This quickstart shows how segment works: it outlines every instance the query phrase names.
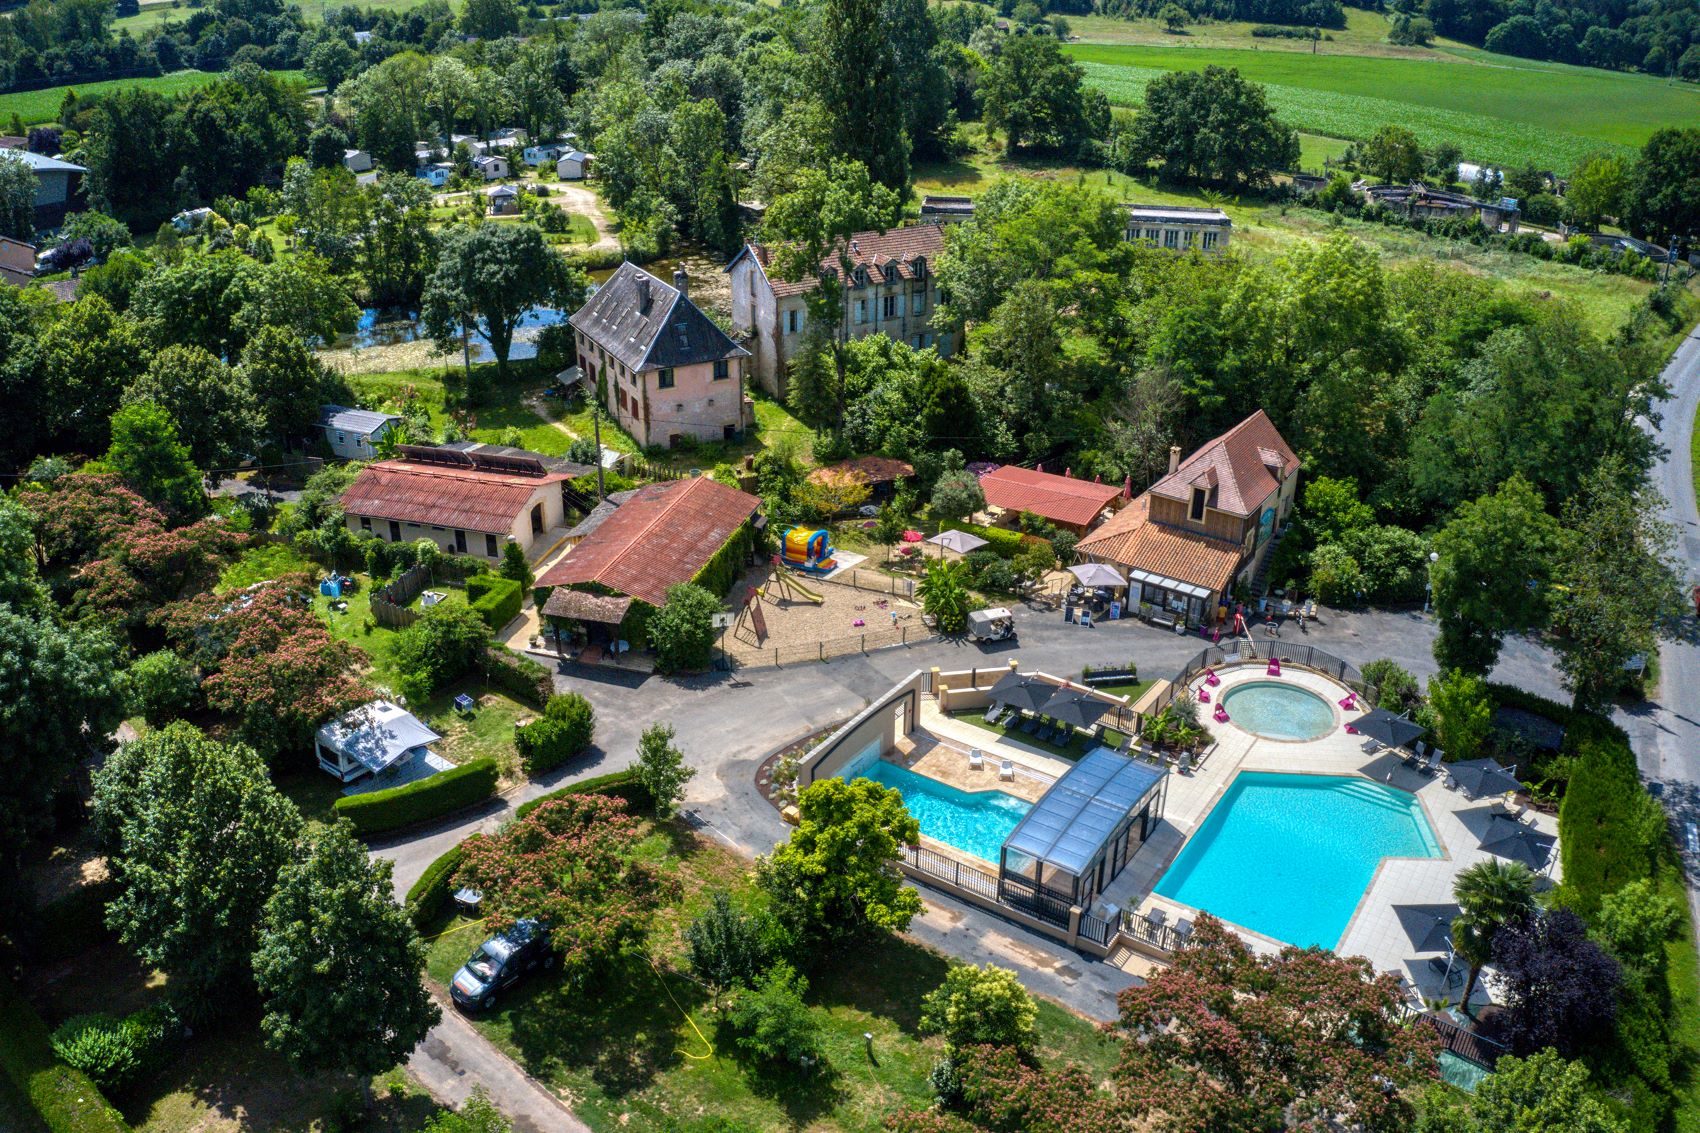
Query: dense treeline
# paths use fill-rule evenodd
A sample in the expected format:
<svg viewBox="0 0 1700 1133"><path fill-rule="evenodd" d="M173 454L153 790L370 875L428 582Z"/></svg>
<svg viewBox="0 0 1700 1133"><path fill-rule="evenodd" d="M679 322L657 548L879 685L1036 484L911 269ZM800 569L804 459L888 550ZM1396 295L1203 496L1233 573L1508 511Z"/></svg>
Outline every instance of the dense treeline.
<svg viewBox="0 0 1700 1133"><path fill-rule="evenodd" d="M1427 15L1440 35L1482 45L1491 51L1537 59L1548 59L1614 69L1638 69L1657 75L1674 75L1700 81L1700 10L1687 0L1642 0L1638 3L1582 4L1565 0L1419 0L1401 0L1391 7Z"/></svg>
<svg viewBox="0 0 1700 1133"><path fill-rule="evenodd" d="M1156 18L1166 15L1164 9L1177 5L1193 19L1233 20L1259 23L1340 29L1346 26L1345 12L1340 0L1099 0L1099 8L1104 14L1125 17Z"/></svg>

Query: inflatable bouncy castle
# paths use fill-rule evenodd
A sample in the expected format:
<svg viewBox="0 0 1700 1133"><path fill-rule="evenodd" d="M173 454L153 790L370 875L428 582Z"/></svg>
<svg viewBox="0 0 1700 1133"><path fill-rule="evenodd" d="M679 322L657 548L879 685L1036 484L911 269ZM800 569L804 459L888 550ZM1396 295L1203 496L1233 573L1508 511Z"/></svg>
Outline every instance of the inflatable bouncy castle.
<svg viewBox="0 0 1700 1133"><path fill-rule="evenodd" d="M836 549L828 542L828 532L821 529L812 530L793 526L782 533L782 561L785 566L808 573L823 575L830 573L838 566L833 557Z"/></svg>

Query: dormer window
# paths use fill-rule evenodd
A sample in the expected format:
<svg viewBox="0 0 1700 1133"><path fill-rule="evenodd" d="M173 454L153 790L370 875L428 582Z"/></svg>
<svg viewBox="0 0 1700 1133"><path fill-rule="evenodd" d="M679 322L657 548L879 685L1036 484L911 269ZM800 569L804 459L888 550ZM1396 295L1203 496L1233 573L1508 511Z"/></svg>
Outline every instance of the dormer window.
<svg viewBox="0 0 1700 1133"><path fill-rule="evenodd" d="M926 278L926 263L924 257L916 257L913 263L913 277L918 280Z"/></svg>
<svg viewBox="0 0 1700 1133"><path fill-rule="evenodd" d="M1206 488L1195 486L1192 490L1190 509L1190 519L1195 522L1202 522L1204 518L1207 498Z"/></svg>

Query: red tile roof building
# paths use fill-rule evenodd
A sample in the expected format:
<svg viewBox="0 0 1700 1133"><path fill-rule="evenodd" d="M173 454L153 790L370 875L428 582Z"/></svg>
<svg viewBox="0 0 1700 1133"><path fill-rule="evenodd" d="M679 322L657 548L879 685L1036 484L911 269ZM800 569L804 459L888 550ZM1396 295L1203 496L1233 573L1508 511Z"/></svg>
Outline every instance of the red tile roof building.
<svg viewBox="0 0 1700 1133"><path fill-rule="evenodd" d="M938 299L933 267L944 246L939 225L925 223L886 230L854 233L844 249L851 263L838 330L853 339L880 332L915 349L935 348L942 357L951 354L953 335L932 325ZM779 278L771 248L751 243L736 255L725 269L731 277L733 322L739 338L753 355L749 368L756 381L776 397L784 397L789 360L795 356L809 317L805 298L818 285L813 276L794 282ZM835 254L821 264L824 271L840 271L839 257Z"/></svg>
<svg viewBox="0 0 1700 1133"><path fill-rule="evenodd" d="M980 476L979 483L988 505L1010 512L1028 512L1082 534L1122 492L1122 486L1089 481L1006 464Z"/></svg>
<svg viewBox="0 0 1700 1133"><path fill-rule="evenodd" d="M1171 451L1171 470L1145 493L1079 542L1075 552L1080 559L1122 567L1138 599L1193 623L1212 617L1236 579L1251 580L1294 501L1299 467L1297 457L1261 409L1235 427L1201 447L1183 461L1177 448Z"/></svg>
<svg viewBox="0 0 1700 1133"><path fill-rule="evenodd" d="M560 485L569 475L538 468L506 471L474 466L470 457L466 467L407 459L378 462L364 468L340 498L349 528L397 543L432 538L444 551L498 559L511 538L528 552L545 550L563 535L564 506Z"/></svg>
<svg viewBox="0 0 1700 1133"><path fill-rule="evenodd" d="M756 512L761 500L704 476L687 479L650 485L639 490L537 580L539 586L555 587L594 584L658 607L665 605L668 587L691 580Z"/></svg>

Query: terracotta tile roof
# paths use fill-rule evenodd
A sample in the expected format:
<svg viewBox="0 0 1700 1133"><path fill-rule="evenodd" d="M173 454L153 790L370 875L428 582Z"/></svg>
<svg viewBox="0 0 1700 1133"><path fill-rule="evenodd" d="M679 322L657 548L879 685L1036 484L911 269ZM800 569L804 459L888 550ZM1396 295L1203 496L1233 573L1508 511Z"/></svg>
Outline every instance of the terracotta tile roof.
<svg viewBox="0 0 1700 1133"><path fill-rule="evenodd" d="M934 260L944 249L941 226L933 223L922 223L888 230L884 232L870 231L854 233L850 240L850 258L853 264L866 269L873 282L879 282L888 265L895 269L895 278L902 280L916 279L915 260ZM816 281L812 278L794 283L780 279L771 272L772 257L770 249L751 242L732 262L751 254L763 269L776 296L782 298L805 294L815 287ZM837 253L822 262L823 268L838 270ZM852 291L857 285L856 280L851 280Z"/></svg>
<svg viewBox="0 0 1700 1133"><path fill-rule="evenodd" d="M437 466L406 461L386 461L365 467L340 498L345 511L353 515L504 535L525 510L540 486L557 483L570 478L561 472L533 476Z"/></svg>
<svg viewBox="0 0 1700 1133"><path fill-rule="evenodd" d="M1149 493L1139 496L1098 529L1081 539L1075 551L1081 557L1143 571L1221 592L1228 586L1241 564L1240 548L1226 541L1149 521Z"/></svg>
<svg viewBox="0 0 1700 1133"><path fill-rule="evenodd" d="M810 473L810 478L814 479L827 472L847 473L860 479L863 483L874 484L906 478L914 474L914 466L901 460L880 456L865 456L846 460L817 469Z"/></svg>
<svg viewBox="0 0 1700 1133"><path fill-rule="evenodd" d="M1260 409L1230 430L1201 447L1183 461L1175 472L1168 474L1150 488L1152 494L1189 503L1194 485L1216 489L1210 506L1236 516L1250 516L1279 485L1279 479L1270 473L1268 465L1273 465L1283 474L1297 466L1298 460L1265 412Z"/></svg>
<svg viewBox="0 0 1700 1133"><path fill-rule="evenodd" d="M703 476L694 478L651 485L639 490L538 580L540 586L564 586L593 582L658 607L664 606L668 587L691 579L758 508L760 499Z"/></svg>
<svg viewBox="0 0 1700 1133"><path fill-rule="evenodd" d="M1026 511L1053 521L1079 526L1089 525L1110 501L1122 492L1121 485L1089 482L1079 479L1008 465L1004 465L982 475L979 482L988 504L1012 511Z"/></svg>

